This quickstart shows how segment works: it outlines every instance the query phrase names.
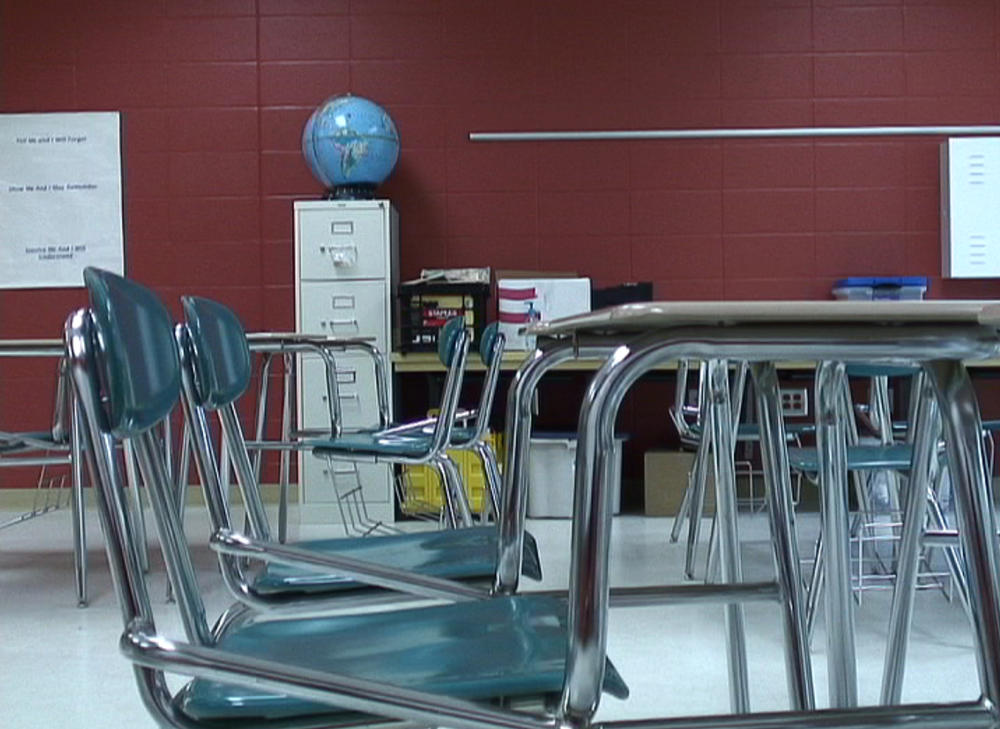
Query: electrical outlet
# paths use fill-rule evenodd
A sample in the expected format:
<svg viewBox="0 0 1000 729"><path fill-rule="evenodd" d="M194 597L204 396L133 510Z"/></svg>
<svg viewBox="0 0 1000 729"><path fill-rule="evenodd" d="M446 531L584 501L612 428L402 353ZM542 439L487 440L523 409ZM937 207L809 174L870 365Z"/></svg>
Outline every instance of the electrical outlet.
<svg viewBox="0 0 1000 729"><path fill-rule="evenodd" d="M800 417L809 415L808 400L808 388L781 388L780 390L782 413L786 416Z"/></svg>

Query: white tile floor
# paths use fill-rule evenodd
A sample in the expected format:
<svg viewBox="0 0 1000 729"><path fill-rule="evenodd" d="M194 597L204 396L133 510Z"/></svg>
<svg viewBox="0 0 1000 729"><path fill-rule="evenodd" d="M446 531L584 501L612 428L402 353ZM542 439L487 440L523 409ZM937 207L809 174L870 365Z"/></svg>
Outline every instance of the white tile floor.
<svg viewBox="0 0 1000 729"><path fill-rule="evenodd" d="M104 558L95 514L90 519L91 604L87 609L76 608L70 554L70 516L65 509L0 532L0 726L13 728L154 727L139 700L129 666L116 650L121 623ZM672 714L726 713L728 708L721 606L669 607L613 610L608 651L633 692L627 701L604 699L599 717L628 718ZM910 666L904 688L905 701L974 699L979 694L969 624L957 601L951 604L937 591L922 591L918 597ZM616 517L611 558L613 585L635 585L681 581L684 546L667 544L671 518ZM787 707L779 618L774 605L757 603L747 607L752 704L755 711ZM877 701L890 593L866 592L857 613L861 695L864 704ZM560 520L535 520L529 526L539 541L546 577L543 588L567 585L569 522ZM741 524L747 579L767 578L773 571L766 541L766 517L744 514ZM196 558L210 609L220 609L229 602L215 573L214 558L205 547L196 549ZM172 606L164 601L162 566L154 564L159 629L167 635L181 636ZM822 616L813 639L813 661L819 706L827 703ZM203 517L196 513L188 517L188 530L193 543L204 544L209 533ZM816 527L813 514L798 520L803 544L809 544Z"/></svg>

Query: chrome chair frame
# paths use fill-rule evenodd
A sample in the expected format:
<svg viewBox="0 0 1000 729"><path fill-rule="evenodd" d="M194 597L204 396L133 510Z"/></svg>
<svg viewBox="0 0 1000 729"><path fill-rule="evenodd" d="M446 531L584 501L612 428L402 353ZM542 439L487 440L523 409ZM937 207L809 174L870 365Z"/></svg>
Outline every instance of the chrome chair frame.
<svg viewBox="0 0 1000 729"><path fill-rule="evenodd" d="M262 357L254 423L254 438L245 441L250 452L254 477L259 481L264 452L280 452L277 527L277 541L285 542L288 530L288 498L291 454L300 449L298 443L303 438L342 432L342 414L335 357L336 353L361 351L373 362L378 410L378 428L387 427L391 422L385 362L379 350L365 338L341 338L295 333L252 332L247 334L247 342L251 353ZM323 361L329 427L317 430L296 429L293 424L294 417L296 384L299 359L305 354L315 354ZM276 356L280 356L283 362L280 437L276 440L266 438L265 433L268 413L271 367ZM183 428L177 474L178 507L183 515L192 446L189 428ZM363 501L359 504L352 503L354 511L346 514L342 500L338 498L343 524L353 523L355 516L364 531L373 531L384 526L369 517ZM228 446L224 440L220 452L220 478L227 486L231 481L231 460L227 452Z"/></svg>
<svg viewBox="0 0 1000 729"><path fill-rule="evenodd" d="M459 729L551 729L559 725L536 695L530 709L523 698L505 699L505 693L530 691L530 685L504 683L486 696L497 696L497 701L467 699L399 686L357 676L313 669L292 661L254 657L219 647L219 642L233 622L245 617L245 609L228 612L209 628L164 462L160 439L151 431L151 419L180 389L171 368L137 368L137 377L149 377L153 384L141 389L139 407L124 407L113 427L102 399L102 367L98 362L98 325L88 309L72 313L66 325L66 346L74 389L81 406L87 466L96 485L102 525L125 630L120 642L122 652L135 663L140 695L159 724L184 729L219 726L214 720L201 721L181 712L165 679L165 671L242 686L331 706L331 711L365 712L366 716L318 713L297 718L247 719L238 725L249 727L309 728L372 725L437 726L443 723ZM422 590L427 597L467 603L469 608L509 603L511 612L540 598L490 598L489 592L340 557L309 555L288 546L268 544L230 532L213 537L213 549L231 557L255 556L307 569L334 570L382 587ZM186 641L169 640L157 634L151 603L137 551L134 517L125 500L116 441L125 438L133 444L142 478L149 491L167 569L176 590ZM538 613L538 627L552 626L559 610ZM433 629L438 607L425 607L428 628ZM531 637L516 627L510 630L509 640ZM153 325L169 332L165 311ZM610 688L624 698L628 689L619 681ZM454 638L458 623L441 629ZM483 669L483 681L493 681L493 674ZM483 655L483 646L471 646L476 655ZM563 659L549 647L553 659L561 663ZM475 610L474 615L491 614L489 610ZM118 370L134 367L131 359ZM551 685L551 672L545 675L546 686ZM531 660L532 652L525 650L525 660Z"/></svg>
<svg viewBox="0 0 1000 729"><path fill-rule="evenodd" d="M234 534L234 530L227 490L219 477L220 471L209 424L209 409L202 405L199 386L198 350L189 323L175 325L174 336L180 363L182 400L185 422L185 432L189 432L213 530L217 534ZM220 561L224 582L237 600L257 610L305 606L315 609L325 601L342 609L345 605L378 602L399 602L408 596L382 590L332 589L306 594L291 590L263 593L255 588L239 560L222 554ZM244 438L234 400L216 408L225 449L221 449L230 460L235 471L246 514L250 534L257 544L263 545L274 541L255 473ZM333 553L326 548L318 552L305 545L293 546L299 555L320 556ZM322 346L327 353L338 346L353 347L354 341L335 342L327 339ZM212 304L193 299L185 302L185 308ZM209 359L224 359L224 352L208 350ZM299 341L297 347L312 351L313 343ZM300 442L287 445L304 450L306 446ZM420 549L420 543L410 542L411 548ZM468 580L459 580L455 584L468 584ZM416 599L425 599L424 595L418 594ZM390 536L375 539L394 539ZM488 407L489 398L483 398ZM475 541L466 543L470 548Z"/></svg>
<svg viewBox="0 0 1000 729"><path fill-rule="evenodd" d="M9 446L0 450L0 467L37 467L42 469L37 488L42 488L46 468L50 466L70 465L70 504L72 512L74 574L77 605L84 608L88 602L88 573L86 537L84 474L76 404L70 394L65 363L63 359L64 349L57 340L41 340L34 342L12 342L0 346L0 357L47 357L58 358L58 375L52 424L46 437L36 437L31 434L0 432L0 444ZM34 504L32 509L1 525L1 529L30 519L61 507L58 494L53 505L46 487L43 505Z"/></svg>
<svg viewBox="0 0 1000 729"><path fill-rule="evenodd" d="M506 343L506 336L498 331L488 359L484 363L486 368L478 406L472 411L456 413L456 419L461 420L474 417L471 433L460 439L453 435L448 448L458 450L469 450L474 451L481 462L485 477L490 507L495 518L500 514L502 481L496 454L486 440ZM405 424L381 432L387 434L405 434L418 429L425 432L436 424L438 418L428 418L427 420L412 424Z"/></svg>
<svg viewBox="0 0 1000 729"><path fill-rule="evenodd" d="M418 425L431 428L429 435L412 436L412 429L407 426L394 426L371 433L378 438L405 440L409 437L418 437L427 442L421 454L413 456L394 454L353 454L347 451L336 452L336 437L330 439L329 448L324 448L322 439L312 439L304 442L305 447L314 449L314 456L326 458L331 464L335 461L388 463L407 465L429 465L439 473L444 489L445 514L449 528L473 526L472 512L457 467L446 452L451 442L455 420L459 410L459 401L470 344L470 333L463 327L457 333L445 378L439 415L432 421L419 421Z"/></svg>

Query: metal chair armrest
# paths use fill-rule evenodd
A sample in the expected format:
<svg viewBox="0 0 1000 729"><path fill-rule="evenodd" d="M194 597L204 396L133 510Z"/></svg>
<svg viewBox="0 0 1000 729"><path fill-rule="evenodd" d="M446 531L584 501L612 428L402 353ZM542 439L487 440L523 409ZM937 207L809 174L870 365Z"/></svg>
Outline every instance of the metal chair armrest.
<svg viewBox="0 0 1000 729"><path fill-rule="evenodd" d="M376 586L420 595L424 597L456 601L479 600L490 597L490 592L448 580L417 574L403 570L338 555L322 554L278 543L259 540L227 529L221 529L212 535L210 544L213 551L233 556L254 558L310 571L333 572L355 580Z"/></svg>

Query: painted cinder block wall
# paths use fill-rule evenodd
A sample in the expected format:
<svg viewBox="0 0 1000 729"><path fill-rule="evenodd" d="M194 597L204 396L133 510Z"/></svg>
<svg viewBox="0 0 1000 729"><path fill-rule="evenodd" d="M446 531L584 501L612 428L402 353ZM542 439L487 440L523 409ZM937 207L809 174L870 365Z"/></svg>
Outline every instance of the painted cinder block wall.
<svg viewBox="0 0 1000 729"><path fill-rule="evenodd" d="M402 139L401 163L382 192L400 208L402 275L413 276L422 266L482 266L576 270L602 284L651 279L662 299L827 298L834 279L851 274L929 275L933 297L1000 297L1000 282L940 280L937 138L712 142L471 144L467 132L500 130L996 123L1000 116L1000 2L996 0L621 0L110 0L0 0L0 112L121 109L124 113L128 274L154 287L175 310L182 292L213 296L235 307L250 329L290 329L293 324L291 201L322 194L299 155L301 125L327 95L350 92L379 100L397 120ZM0 337L58 337L66 312L83 301L81 290L0 292ZM5 424L31 426L48 407L49 373L4 361L0 389Z"/></svg>

